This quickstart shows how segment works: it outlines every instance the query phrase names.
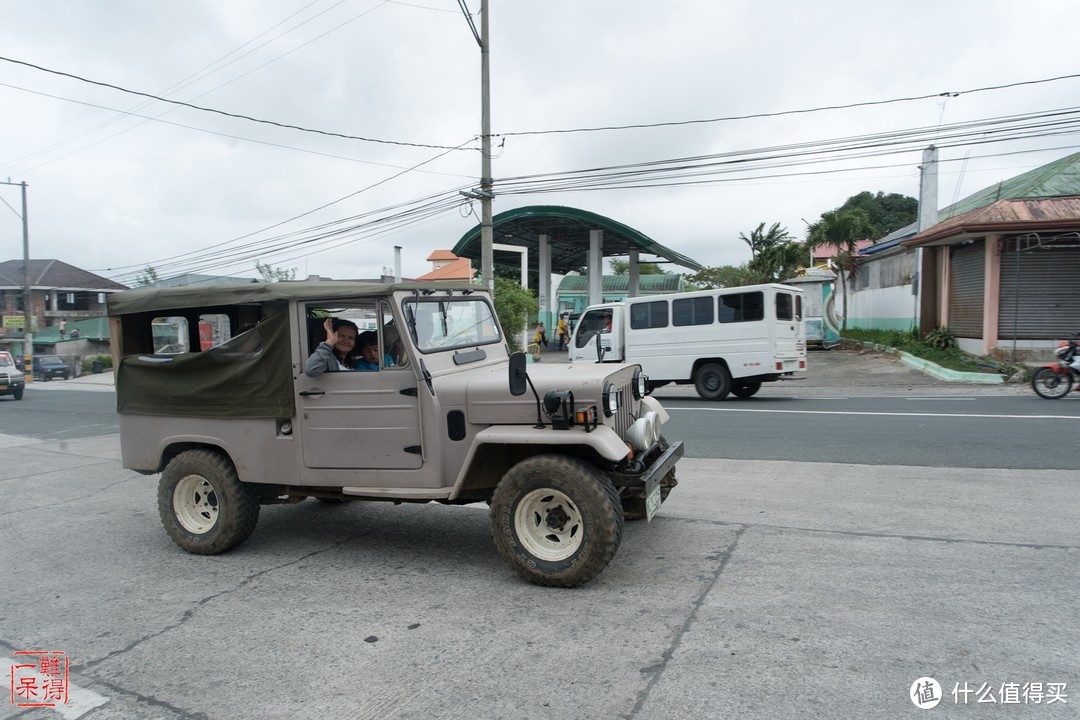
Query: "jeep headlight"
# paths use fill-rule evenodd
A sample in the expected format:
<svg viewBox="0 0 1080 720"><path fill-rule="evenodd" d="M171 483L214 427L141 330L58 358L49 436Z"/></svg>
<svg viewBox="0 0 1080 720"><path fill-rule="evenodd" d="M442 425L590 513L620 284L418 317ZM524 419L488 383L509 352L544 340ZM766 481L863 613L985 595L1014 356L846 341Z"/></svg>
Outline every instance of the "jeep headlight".
<svg viewBox="0 0 1080 720"><path fill-rule="evenodd" d="M603 391L602 402L604 414L609 417L615 414L618 410L620 406L620 400L619 391L615 384L610 382L605 384Z"/></svg>
<svg viewBox="0 0 1080 720"><path fill-rule="evenodd" d="M637 452L644 452L654 445L659 439L660 432L657 420L658 416L656 412L650 411L634 422L627 431L626 436Z"/></svg>
<svg viewBox="0 0 1080 720"><path fill-rule="evenodd" d="M639 400L647 394L647 384L648 378L642 371L640 367L637 367L634 372L631 385L634 398Z"/></svg>

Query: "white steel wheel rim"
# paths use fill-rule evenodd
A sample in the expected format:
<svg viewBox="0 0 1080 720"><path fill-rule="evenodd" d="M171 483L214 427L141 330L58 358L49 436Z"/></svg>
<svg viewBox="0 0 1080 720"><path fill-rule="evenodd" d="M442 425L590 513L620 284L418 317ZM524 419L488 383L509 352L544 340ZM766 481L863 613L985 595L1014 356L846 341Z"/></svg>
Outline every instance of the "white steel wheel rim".
<svg viewBox="0 0 1080 720"><path fill-rule="evenodd" d="M525 550L543 561L561 561L573 556L583 544L584 522L581 512L568 496L558 490L543 488L534 490L525 495L517 506L514 517L515 531Z"/></svg>
<svg viewBox="0 0 1080 720"><path fill-rule="evenodd" d="M194 534L203 534L212 529L217 521L219 512L218 501L214 487L204 477L197 475L187 475L178 482L173 493L173 505L175 516L184 529Z"/></svg>

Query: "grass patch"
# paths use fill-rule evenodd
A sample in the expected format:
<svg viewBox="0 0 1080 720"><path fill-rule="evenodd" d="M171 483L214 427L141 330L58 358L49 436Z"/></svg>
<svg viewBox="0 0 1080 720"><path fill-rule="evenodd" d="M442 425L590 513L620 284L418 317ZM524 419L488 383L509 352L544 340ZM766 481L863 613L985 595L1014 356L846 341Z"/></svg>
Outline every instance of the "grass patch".
<svg viewBox="0 0 1080 720"><path fill-rule="evenodd" d="M914 331L908 332L881 330L849 329L843 332L844 338L888 346L934 363L944 368L961 372L974 372L1010 375L1024 369L1019 366L999 362L992 358L975 356L965 352L956 347L941 347L948 344L946 331L937 330L928 337L933 343L919 339Z"/></svg>

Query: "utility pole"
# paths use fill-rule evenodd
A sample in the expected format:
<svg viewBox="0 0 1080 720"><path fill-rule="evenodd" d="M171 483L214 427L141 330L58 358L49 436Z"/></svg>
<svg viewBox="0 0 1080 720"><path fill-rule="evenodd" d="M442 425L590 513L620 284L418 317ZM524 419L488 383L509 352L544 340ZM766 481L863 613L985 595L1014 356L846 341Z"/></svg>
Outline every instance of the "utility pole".
<svg viewBox="0 0 1080 720"><path fill-rule="evenodd" d="M30 272L30 261L28 231L27 198L27 182L15 183L9 181L0 181L1 184L21 187L21 216L23 232L24 271L23 280L24 350L24 372L29 382L32 377L32 357L33 353L32 340L32 302Z"/></svg>
<svg viewBox="0 0 1080 720"><path fill-rule="evenodd" d="M493 186L491 164L490 72L489 15L489 0L481 0L481 92L482 112L481 116L482 132L481 142L482 164L480 190L482 214L481 223L481 270L484 283L489 293L494 294L493 257L493 218L492 214Z"/></svg>
<svg viewBox="0 0 1080 720"><path fill-rule="evenodd" d="M472 199L479 199L481 203L481 272L486 289L493 295L494 291L493 262L493 220L492 216L493 184L491 166L490 80L489 9L489 0L481 0L481 28L479 34L464 0L458 0L460 6L472 33L481 50L481 142L482 164L479 188L472 192L461 191L462 196Z"/></svg>

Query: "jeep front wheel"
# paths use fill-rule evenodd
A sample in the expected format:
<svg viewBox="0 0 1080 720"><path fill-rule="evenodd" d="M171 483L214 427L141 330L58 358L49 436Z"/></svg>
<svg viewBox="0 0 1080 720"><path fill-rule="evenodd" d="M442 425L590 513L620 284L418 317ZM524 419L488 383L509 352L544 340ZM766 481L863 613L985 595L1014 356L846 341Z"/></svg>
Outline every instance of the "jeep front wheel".
<svg viewBox="0 0 1080 720"><path fill-rule="evenodd" d="M490 518L494 542L502 558L523 578L539 585L562 587L575 587L590 581L607 566L620 544L623 525L623 515L618 495L608 478L595 467L577 458L555 455L537 455L521 461L505 474L495 490L491 505Z"/></svg>
<svg viewBox="0 0 1080 720"><path fill-rule="evenodd" d="M221 553L243 542L253 531L257 523L260 507L257 493L240 481L230 460L218 451L200 449L182 452L170 461L161 476L158 494L159 513L167 534L181 548L191 553L209 555Z"/></svg>

